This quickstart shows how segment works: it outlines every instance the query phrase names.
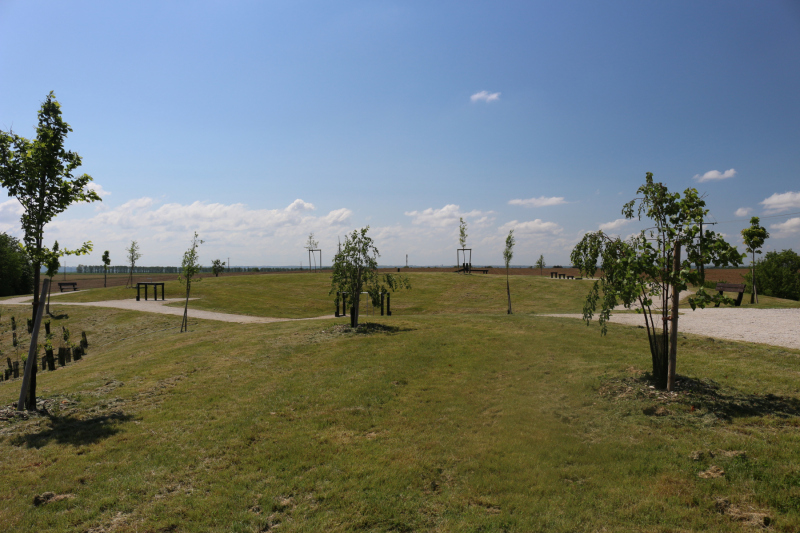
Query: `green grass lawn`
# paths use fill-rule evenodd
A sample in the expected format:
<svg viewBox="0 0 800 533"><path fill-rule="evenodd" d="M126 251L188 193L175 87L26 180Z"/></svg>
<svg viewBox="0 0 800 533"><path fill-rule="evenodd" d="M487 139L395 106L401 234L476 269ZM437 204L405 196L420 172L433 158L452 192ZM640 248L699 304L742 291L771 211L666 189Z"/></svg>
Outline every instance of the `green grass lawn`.
<svg viewBox="0 0 800 533"><path fill-rule="evenodd" d="M412 276L413 291L398 294L396 316L374 318L365 333L352 333L340 319L245 325L193 320L189 334L178 334L179 318L118 310L58 306L67 316L51 323L70 327L74 336L86 329L91 345L88 357L57 371L39 373L39 392L49 405L50 416L0 422L0 522L4 531L655 531L750 531L766 515L775 531L800 531L800 357L800 351L681 335L678 356L681 392L671 397L651 389L642 375L650 366L645 330L610 324L608 337L578 321L534 316L530 311L573 310L581 283L546 281L511 288L517 314L504 315L504 280L443 275L438 289L436 273ZM287 284L313 295L328 279L287 275ZM0 384L0 405L8 405L19 395L19 380ZM69 497L37 507L31 501L46 490ZM0 337L10 314L25 308L0 305ZM718 479L701 478L713 465L725 471ZM536 302L533 296L546 294L552 282L552 301ZM223 289L202 281L210 295ZM466 309L445 310L459 300Z"/></svg>
<svg viewBox="0 0 800 533"><path fill-rule="evenodd" d="M206 278L192 285L191 297L199 299L190 303L190 308L246 315L289 318L306 318L333 314L335 309L330 291L330 277L328 273L306 274L257 275L234 277ZM469 276L446 273L409 273L412 290L392 293L392 310L402 314L467 314L492 312L503 313L507 308L505 276L475 274ZM513 309L517 314L540 313L577 312L582 311L583 301L590 288L590 282L585 280L556 280L535 276L510 276ZM53 298L53 302L84 302L135 298L135 289L116 288L94 289ZM178 298L185 295L185 288L177 282L166 282L165 289L167 298Z"/></svg>

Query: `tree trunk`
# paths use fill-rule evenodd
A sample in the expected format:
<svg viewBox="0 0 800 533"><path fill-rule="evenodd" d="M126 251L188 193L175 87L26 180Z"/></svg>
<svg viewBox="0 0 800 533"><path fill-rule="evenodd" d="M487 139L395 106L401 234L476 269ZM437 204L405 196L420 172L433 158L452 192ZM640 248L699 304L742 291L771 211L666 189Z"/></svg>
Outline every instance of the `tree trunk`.
<svg viewBox="0 0 800 533"><path fill-rule="evenodd" d="M108 287L107 286L107 269L104 269L104 288Z"/></svg>
<svg viewBox="0 0 800 533"><path fill-rule="evenodd" d="M187 279L187 290L186 294L185 307L183 316L181 328L181 332L188 332L188 304L190 293L190 281L191 280Z"/></svg>
<svg viewBox="0 0 800 533"><path fill-rule="evenodd" d="M508 267L507 268L507 285L508 305L508 309L507 314L512 314L510 291Z"/></svg>
<svg viewBox="0 0 800 533"><path fill-rule="evenodd" d="M751 268L752 284L751 299L750 303L753 304L757 302L756 287L755 268L755 264L754 251L752 255Z"/></svg>
<svg viewBox="0 0 800 533"><path fill-rule="evenodd" d="M674 391L676 368L677 342L680 292L674 284L672 290L672 320L670 336L670 343L668 372L667 391ZM680 269L681 243L678 240L675 244L673 270L675 276Z"/></svg>

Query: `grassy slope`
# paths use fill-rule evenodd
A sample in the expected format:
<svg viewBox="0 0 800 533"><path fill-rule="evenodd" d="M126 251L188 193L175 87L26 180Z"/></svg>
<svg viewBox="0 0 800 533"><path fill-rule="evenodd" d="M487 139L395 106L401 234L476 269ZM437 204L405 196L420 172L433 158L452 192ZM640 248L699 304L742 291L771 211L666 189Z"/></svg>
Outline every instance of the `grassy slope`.
<svg viewBox="0 0 800 533"><path fill-rule="evenodd" d="M86 328L93 346L86 360L40 377L40 392L60 406L52 418L1 424L0 521L5 531L83 531L95 526L118 530L255 531L280 523L284 531L437 529L445 531L704 530L729 531L745 527L715 511L714 498L724 497L743 510L751 506L769 513L779 531L800 529L800 465L797 460L799 352L684 336L679 347L679 373L722 383L723 388L705 399L670 405L670 416L655 417L642 414L655 400L625 392L637 369L646 371L649 361L643 330L612 325L607 338L573 320L477 313L482 301L486 311L496 312L494 299L470 298L472 314L453 317L423 308L430 316L399 315L375 320L398 329L386 333L342 336L330 328L343 320L244 325L197 321L189 334L175 334L175 318L120 311L67 307L72 334ZM718 457L695 462L687 457L692 450L746 450L748 459ZM34 508L32 496L46 491L74 494L75 498ZM18 392L18 382L0 384L0 403L8 405ZM696 477L711 464L723 467L727 476L713 481ZM736 405L757 405L748 413Z"/></svg>
<svg viewBox="0 0 800 533"><path fill-rule="evenodd" d="M334 314L333 297L328 295L330 288L330 276L324 273L314 274L259 275L225 278L208 278L192 285L191 296L199 299L190 303L191 308L247 315L294 318L313 317ZM507 307L504 276L486 275L463 276L454 274L409 273L412 291L402 291L392 295L392 309L405 314L475 313L504 312ZM530 276L511 276L512 308L518 313L546 312L581 312L582 301L589 289L589 281L561 280ZM83 302L135 298L135 290L121 288L95 289L58 297L58 302L78 301ZM182 297L186 290L175 280L166 284L166 298Z"/></svg>

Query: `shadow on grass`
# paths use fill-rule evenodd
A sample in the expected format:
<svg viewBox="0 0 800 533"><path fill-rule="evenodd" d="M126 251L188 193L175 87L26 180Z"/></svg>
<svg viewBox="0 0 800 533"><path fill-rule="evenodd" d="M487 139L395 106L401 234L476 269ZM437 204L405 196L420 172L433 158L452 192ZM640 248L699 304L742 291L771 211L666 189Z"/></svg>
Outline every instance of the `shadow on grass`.
<svg viewBox="0 0 800 533"><path fill-rule="evenodd" d="M412 328L403 328L396 326L392 326L383 324L366 322L359 324L355 330L351 329L354 333L363 334L386 333L392 334L402 332L412 331Z"/></svg>
<svg viewBox="0 0 800 533"><path fill-rule="evenodd" d="M649 372L638 376L611 380L600 388L601 394L621 400L655 400L657 405L661 404L665 406L681 404L687 407L694 414L710 413L723 420L731 420L735 418L772 416L783 419L800 416L800 399L788 396L779 396L772 394L749 394L725 387L708 378L697 379L681 375L676 376L675 394L653 388L654 383ZM659 413L658 408L650 406L645 414Z"/></svg>
<svg viewBox="0 0 800 533"><path fill-rule="evenodd" d="M68 319L69 317L68 313L64 313L57 315L52 314L54 313L48 312L49 317L56 320L64 319Z"/></svg>
<svg viewBox="0 0 800 533"><path fill-rule="evenodd" d="M92 444L112 436L119 432L119 423L130 421L133 417L127 414L117 413L97 416L91 418L81 419L70 416L50 416L51 426L38 432L14 437L10 442L16 446L26 446L32 448L40 448L51 442L76 446Z"/></svg>
<svg viewBox="0 0 800 533"><path fill-rule="evenodd" d="M778 396L771 394L747 394L731 389L725 390L717 383L709 379L696 379L685 376L676 376L677 385L676 390L680 393L684 393L684 403L689 400L695 408L704 409L715 414L718 418L729 419L740 417L763 416L775 416L781 418L795 417L800 416L800 400L794 397Z"/></svg>

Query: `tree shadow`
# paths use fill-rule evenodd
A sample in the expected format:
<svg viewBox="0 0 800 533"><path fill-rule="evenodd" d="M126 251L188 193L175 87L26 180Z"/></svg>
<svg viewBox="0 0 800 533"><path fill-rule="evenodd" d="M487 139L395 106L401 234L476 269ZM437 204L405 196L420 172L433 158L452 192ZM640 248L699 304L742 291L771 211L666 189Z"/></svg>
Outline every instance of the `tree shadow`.
<svg viewBox="0 0 800 533"><path fill-rule="evenodd" d="M744 417L771 416L782 418L796 417L800 416L800 399L789 396L780 396L769 393L765 394L750 394L741 392L731 388L724 388L718 383L708 378L698 379L676 374L676 383L675 390L678 394L678 402L688 405L697 410L704 410L713 414L719 418L727 420ZM649 372L638 380L649 385L653 384Z"/></svg>
<svg viewBox="0 0 800 533"><path fill-rule="evenodd" d="M68 319L69 317L68 313L63 313L58 315L54 315L51 311L48 314L52 319L57 320L64 319Z"/></svg>
<svg viewBox="0 0 800 533"><path fill-rule="evenodd" d="M380 333L395 334L401 332L413 331L411 330L413 329L405 327L405 328L383 324L367 322L363 322L358 325L353 332L359 334L369 334Z"/></svg>
<svg viewBox="0 0 800 533"><path fill-rule="evenodd" d="M120 431L119 424L131 420L134 416L121 413L113 413L84 419L77 418L73 416L61 416L47 415L50 420L50 427L34 433L17 436L11 439L11 443L16 446L26 446L30 448L40 448L52 442L77 446L93 444L112 436Z"/></svg>

